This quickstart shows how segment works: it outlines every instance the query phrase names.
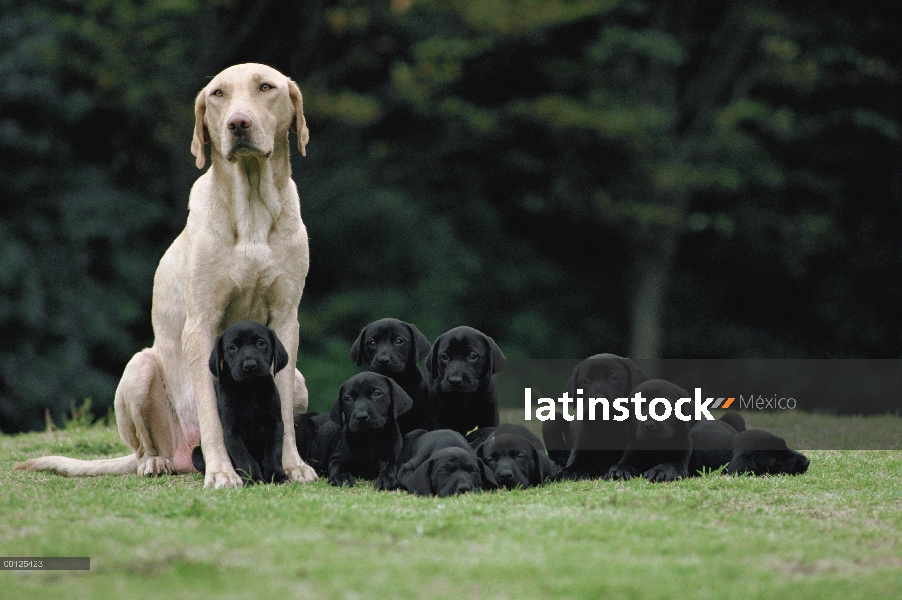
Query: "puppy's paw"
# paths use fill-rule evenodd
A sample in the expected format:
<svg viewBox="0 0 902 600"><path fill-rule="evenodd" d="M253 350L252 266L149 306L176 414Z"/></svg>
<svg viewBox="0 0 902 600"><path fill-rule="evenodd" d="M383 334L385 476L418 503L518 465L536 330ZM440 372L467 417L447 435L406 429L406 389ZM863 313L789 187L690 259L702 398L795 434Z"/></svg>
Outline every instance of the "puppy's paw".
<svg viewBox="0 0 902 600"><path fill-rule="evenodd" d="M284 469L290 483L308 483L317 480L318 476L313 468L305 463L300 464L302 465L292 468Z"/></svg>
<svg viewBox="0 0 902 600"><path fill-rule="evenodd" d="M168 475L173 473L173 466L171 460L156 456L147 456L138 464L137 473L142 476L151 476Z"/></svg>
<svg viewBox="0 0 902 600"><path fill-rule="evenodd" d="M223 488L238 488L242 487L244 482L240 476L233 471L229 472L213 472L208 470L205 475L204 487L216 489Z"/></svg>
<svg viewBox="0 0 902 600"><path fill-rule="evenodd" d="M673 465L667 464L661 464L656 466L644 473L644 477L651 482L665 482L674 481L688 475L688 473L682 475Z"/></svg>
<svg viewBox="0 0 902 600"><path fill-rule="evenodd" d="M345 486L352 487L356 484L356 479L349 473L344 472L340 472L329 476L329 483L334 486L339 487Z"/></svg>
<svg viewBox="0 0 902 600"><path fill-rule="evenodd" d="M587 479L589 478L588 474L576 471L565 469L560 471L558 476L559 480L571 480L575 481Z"/></svg>
<svg viewBox="0 0 902 600"><path fill-rule="evenodd" d="M389 491L393 490L398 489L399 485L397 478L393 476L380 476L375 480L374 487L376 490Z"/></svg>
<svg viewBox="0 0 902 600"><path fill-rule="evenodd" d="M635 474L630 468L620 464L616 464L610 468L607 474L604 475L604 479L608 481L615 480L630 480Z"/></svg>
<svg viewBox="0 0 902 600"><path fill-rule="evenodd" d="M281 484L290 480L284 470L280 467L277 467L271 470L267 469L263 471L263 483L270 483Z"/></svg>

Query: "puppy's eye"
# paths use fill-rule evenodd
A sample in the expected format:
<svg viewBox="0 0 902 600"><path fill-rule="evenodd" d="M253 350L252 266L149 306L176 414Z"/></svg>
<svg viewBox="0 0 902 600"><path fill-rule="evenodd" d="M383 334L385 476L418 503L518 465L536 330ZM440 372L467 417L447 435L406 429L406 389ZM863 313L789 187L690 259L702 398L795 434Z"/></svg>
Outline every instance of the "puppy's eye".
<svg viewBox="0 0 902 600"><path fill-rule="evenodd" d="M266 343L264 340L258 340L256 343L257 347L261 349L265 348L267 344Z"/></svg>
<svg viewBox="0 0 902 600"><path fill-rule="evenodd" d="M267 83L264 83L260 85L259 90L262 91L267 91L273 88L273 86Z"/></svg>
<svg viewBox="0 0 902 600"><path fill-rule="evenodd" d="M449 361L449 357L447 353L442 353L438 356L442 363L443 362L447 362Z"/></svg>
<svg viewBox="0 0 902 600"><path fill-rule="evenodd" d="M404 344L406 340L400 337L399 337L395 339L395 343L396 345L400 345Z"/></svg>
<svg viewBox="0 0 902 600"><path fill-rule="evenodd" d="M583 385L587 386L591 384L591 380L587 377L588 378L584 378L581 382Z"/></svg>
<svg viewBox="0 0 902 600"><path fill-rule="evenodd" d="M228 352L232 353L237 352L238 348L237 345L233 344L230 344L227 349L229 351Z"/></svg>
<svg viewBox="0 0 902 600"><path fill-rule="evenodd" d="M384 394L383 393L382 391L378 389L374 389L372 392L372 396L375 397L380 397Z"/></svg>
<svg viewBox="0 0 902 600"><path fill-rule="evenodd" d="M349 395L344 398L344 402L347 403L349 403L353 401L353 398Z"/></svg>
<svg viewBox="0 0 902 600"><path fill-rule="evenodd" d="M468 354L468 360L473 361L477 360L479 357L478 353L472 352Z"/></svg>
<svg viewBox="0 0 902 600"><path fill-rule="evenodd" d="M221 97L223 96L223 92L221 89L217 89L211 93L212 96Z"/></svg>
<svg viewBox="0 0 902 600"><path fill-rule="evenodd" d="M371 339L366 342L367 346L371 348L376 346L376 342L375 339Z"/></svg>
<svg viewBox="0 0 902 600"><path fill-rule="evenodd" d="M613 374L609 376L608 380L611 382L616 382L620 380L620 378L618 375L614 374Z"/></svg>

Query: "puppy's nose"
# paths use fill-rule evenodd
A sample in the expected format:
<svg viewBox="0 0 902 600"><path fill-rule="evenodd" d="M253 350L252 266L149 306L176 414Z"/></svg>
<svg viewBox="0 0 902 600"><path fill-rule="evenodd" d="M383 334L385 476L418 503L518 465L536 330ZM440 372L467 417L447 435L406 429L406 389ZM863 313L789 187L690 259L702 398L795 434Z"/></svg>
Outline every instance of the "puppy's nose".
<svg viewBox="0 0 902 600"><path fill-rule="evenodd" d="M391 359L387 356L380 356L375 360L378 364L383 366L389 364L390 360Z"/></svg>
<svg viewBox="0 0 902 600"><path fill-rule="evenodd" d="M473 487L470 483L461 483L457 485L456 489L457 493L464 493L470 491L472 491Z"/></svg>
<svg viewBox="0 0 902 600"><path fill-rule="evenodd" d="M354 415L355 420L356 420L360 422L366 422L370 416L366 413L359 413Z"/></svg>
<svg viewBox="0 0 902 600"><path fill-rule="evenodd" d="M257 367L257 362L254 360L247 360L242 363L242 368L245 372L249 372L254 371Z"/></svg>
<svg viewBox="0 0 902 600"><path fill-rule="evenodd" d="M238 136L246 132L253 124L251 117L243 113L234 113L228 120L227 125L228 129L233 135Z"/></svg>
<svg viewBox="0 0 902 600"><path fill-rule="evenodd" d="M458 375L453 375L455 376L449 376L448 378L448 382L453 385L460 385L464 382L462 376Z"/></svg>
<svg viewBox="0 0 902 600"><path fill-rule="evenodd" d="M507 481L512 480L514 476L512 471L508 470L502 470L500 471L496 471L496 475L499 480Z"/></svg>
<svg viewBox="0 0 902 600"><path fill-rule="evenodd" d="M648 431L654 430L656 428L656 424L654 421L648 420L642 424L642 428Z"/></svg>

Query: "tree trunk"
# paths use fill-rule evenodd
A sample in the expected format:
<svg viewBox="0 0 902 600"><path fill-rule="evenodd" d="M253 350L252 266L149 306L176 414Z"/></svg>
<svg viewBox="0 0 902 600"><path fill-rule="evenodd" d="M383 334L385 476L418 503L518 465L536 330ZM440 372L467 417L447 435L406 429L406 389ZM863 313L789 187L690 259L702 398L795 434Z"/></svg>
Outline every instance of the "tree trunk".
<svg viewBox="0 0 902 600"><path fill-rule="evenodd" d="M656 369L655 361L661 356L663 344L661 332L662 315L670 280L678 235L677 231L671 231L666 234L660 244L649 251L648 247L638 249L634 273L636 278L632 293L631 306L631 338L629 348L629 357L635 359L646 359L650 361L648 375L654 377Z"/></svg>

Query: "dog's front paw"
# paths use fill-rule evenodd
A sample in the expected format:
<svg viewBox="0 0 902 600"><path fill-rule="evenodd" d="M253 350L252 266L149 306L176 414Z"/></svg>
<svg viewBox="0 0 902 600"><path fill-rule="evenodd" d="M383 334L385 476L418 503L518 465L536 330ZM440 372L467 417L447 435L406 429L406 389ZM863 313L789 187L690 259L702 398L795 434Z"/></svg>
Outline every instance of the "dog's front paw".
<svg viewBox="0 0 902 600"><path fill-rule="evenodd" d="M689 474L682 475L673 465L667 464L661 464L656 466L644 473L644 477L651 482L667 482L677 480Z"/></svg>
<svg viewBox="0 0 902 600"><path fill-rule="evenodd" d="M263 483L271 483L280 484L288 481L289 479L284 470L281 467L277 467L269 471L268 469L263 471Z"/></svg>
<svg viewBox="0 0 902 600"><path fill-rule="evenodd" d="M393 476L385 475L387 476L381 476L376 479L374 483L374 487L376 490L389 491L393 490L398 489L399 485L397 478Z"/></svg>
<svg viewBox="0 0 902 600"><path fill-rule="evenodd" d="M350 473L344 472L339 472L329 476L329 483L334 486L339 487L345 486L352 487L356 484L356 480Z"/></svg>
<svg viewBox="0 0 902 600"><path fill-rule="evenodd" d="M608 481L615 480L630 480L634 474L631 469L621 464L616 464L610 468L607 474L604 475L604 479Z"/></svg>
<svg viewBox="0 0 902 600"><path fill-rule="evenodd" d="M137 473L142 476L157 476L165 474L168 475L173 473L173 466L171 460L157 456L146 456L139 464L137 468Z"/></svg>
<svg viewBox="0 0 902 600"><path fill-rule="evenodd" d="M308 483L317 480L318 476L316 472L312 467L305 463L303 463L296 467L288 468L284 470L288 478L291 483Z"/></svg>
<svg viewBox="0 0 902 600"><path fill-rule="evenodd" d="M204 487L217 489L222 488L239 488L243 486L244 482L240 476L233 471L229 472L222 471L220 472L213 472L208 470L205 475Z"/></svg>

